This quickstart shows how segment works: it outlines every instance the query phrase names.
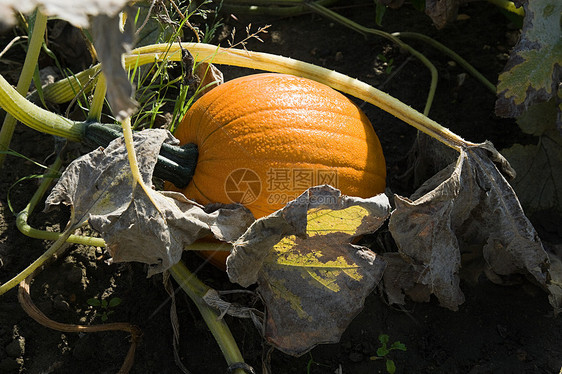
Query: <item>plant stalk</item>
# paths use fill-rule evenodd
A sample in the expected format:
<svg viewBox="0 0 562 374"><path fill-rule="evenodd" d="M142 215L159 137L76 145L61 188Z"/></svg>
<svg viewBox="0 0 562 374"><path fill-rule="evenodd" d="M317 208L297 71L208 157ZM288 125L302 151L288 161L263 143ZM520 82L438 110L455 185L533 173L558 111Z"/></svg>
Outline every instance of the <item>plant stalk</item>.
<svg viewBox="0 0 562 374"><path fill-rule="evenodd" d="M182 43L181 47L190 50L198 62L208 62L231 65L300 76L315 80L377 106L407 123L456 150L476 145L466 141L446 128L393 97L365 83L337 72L308 63L281 56L238 49L227 49L207 44L197 43ZM30 103L22 97L0 76L0 106L8 111L18 115L18 119L27 125L41 131L65 137L71 140L78 141L82 139L84 124L74 122L40 108ZM179 44L156 44L136 49L129 55L125 56L125 66L129 67L136 64L142 65L166 59L180 61L182 57Z"/></svg>
<svg viewBox="0 0 562 374"><path fill-rule="evenodd" d="M429 113L436 91L438 79L438 73L436 68L427 57L393 35L383 31L363 26L317 3L307 3L306 5L318 14L338 22L347 27L364 35L376 35L387 39L406 50L412 55L418 59L429 69L431 76L430 86L423 114L427 116Z"/></svg>
<svg viewBox="0 0 562 374"><path fill-rule="evenodd" d="M101 65L98 63L92 67L48 85L43 88L43 96L46 101L56 104L66 103L74 99L79 92L83 91L84 93L88 93L93 84L88 84L91 80L96 79L96 75L100 73ZM28 98L32 101L36 101L36 93L32 93Z"/></svg>
<svg viewBox="0 0 562 374"><path fill-rule="evenodd" d="M19 94L23 95L28 92L36 67L38 58L44 38L47 21L47 17L38 10L35 13L35 20L25 59L16 89ZM0 131L0 152L8 150L15 128L18 119L7 113ZM0 168L2 167L5 157L5 153L0 153Z"/></svg>
<svg viewBox="0 0 562 374"><path fill-rule="evenodd" d="M72 121L54 113L39 107L27 100L19 93L0 74L0 107L17 120L30 127L38 131L58 136L64 137L72 141L79 141L83 138L84 124Z"/></svg>
<svg viewBox="0 0 562 374"><path fill-rule="evenodd" d="M72 229L70 228L61 233L59 237L49 248L46 252L45 252L25 269L18 274L16 276L0 286L0 295L2 295L17 285L29 276L31 275L48 261L56 257L66 249L68 237L71 235Z"/></svg>
<svg viewBox="0 0 562 374"><path fill-rule="evenodd" d="M496 93L496 86L493 84L476 69L462 57L452 50L434 39L423 34L412 32L398 32L390 34L398 38L407 38L420 40L428 44L451 58L455 61L470 74L479 81L491 92L495 95Z"/></svg>
<svg viewBox="0 0 562 374"><path fill-rule="evenodd" d="M89 121L96 122L100 121L106 94L107 89L105 75L101 73L96 84L87 119Z"/></svg>
<svg viewBox="0 0 562 374"><path fill-rule="evenodd" d="M287 74L292 74L314 80L356 97L380 108L454 149L458 150L477 145L466 141L446 128L388 94L358 80L337 72L308 63L281 56L238 49L221 48L213 45L198 43L182 43L182 47L190 51L197 62L205 62L230 65ZM125 59L125 65L132 63L146 64L160 60L163 55L162 51L168 51L165 57L175 61L181 61L181 49L176 43L170 49L168 44L156 44L133 50Z"/></svg>
<svg viewBox="0 0 562 374"><path fill-rule="evenodd" d="M188 295L196 305L204 319L211 332L215 338L229 366L238 363L244 362L242 355L226 323L223 319L218 319L219 315L208 305L204 302L203 297L210 288L203 283L193 274L192 274L181 261L171 267L169 271L176 281ZM244 374L244 370L238 369L234 372L240 374Z"/></svg>
<svg viewBox="0 0 562 374"><path fill-rule="evenodd" d="M306 0L233 0L223 1L221 10L225 12L230 12L236 14L247 14L265 16L288 17L301 15L309 12L309 9L305 6ZM338 0L318 0L313 3L325 6L329 6Z"/></svg>

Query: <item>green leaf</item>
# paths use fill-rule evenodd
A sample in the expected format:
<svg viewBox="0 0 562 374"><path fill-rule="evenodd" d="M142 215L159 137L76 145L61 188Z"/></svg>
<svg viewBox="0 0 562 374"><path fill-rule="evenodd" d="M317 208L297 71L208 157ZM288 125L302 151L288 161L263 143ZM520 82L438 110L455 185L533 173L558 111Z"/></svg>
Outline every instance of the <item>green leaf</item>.
<svg viewBox="0 0 562 374"><path fill-rule="evenodd" d="M392 350L399 350L406 351L406 345L400 342L401 341L397 341L393 343L390 348Z"/></svg>
<svg viewBox="0 0 562 374"><path fill-rule="evenodd" d="M562 164L562 137L556 124L557 116L557 104L554 99L550 101L533 105L517 121L523 132L537 136L536 144L526 145L517 144L508 149L502 151L518 174L512 184L518 195L519 199L527 214L531 214L548 211L562 215L562 169L558 166ZM542 221L549 221L547 218Z"/></svg>
<svg viewBox="0 0 562 374"><path fill-rule="evenodd" d="M379 334L379 341L383 344L387 344L389 340L389 336L385 334L381 334L380 336Z"/></svg>
<svg viewBox="0 0 562 374"><path fill-rule="evenodd" d="M393 374L395 373L396 369L396 368L395 364L393 360L388 359L386 362L386 368L388 373Z"/></svg>
<svg viewBox="0 0 562 374"><path fill-rule="evenodd" d="M496 105L496 114L505 117L519 117L531 104L547 101L554 97L562 75L562 29L561 24L562 2L558 0L532 0L524 4L525 12L524 23L520 40L512 51L504 72L500 74L497 88L498 98Z"/></svg>
<svg viewBox="0 0 562 374"><path fill-rule="evenodd" d="M550 101L533 105L520 117L517 119L517 123L523 132L529 134L536 136L541 136L546 132L555 129L555 125L557 117L557 113L558 109L554 99Z"/></svg>
<svg viewBox="0 0 562 374"><path fill-rule="evenodd" d="M118 306L122 301L121 299L117 297L113 297L109 302L108 306L111 308L114 307Z"/></svg>
<svg viewBox="0 0 562 374"><path fill-rule="evenodd" d="M328 186L311 188L281 210L255 222L237 242L227 261L227 271L231 280L246 286L258 281L258 290L268 309L265 331L267 341L287 354L300 355L320 343L337 342L347 325L362 307L365 298L381 279L384 266L379 257L366 248L350 244L353 238L377 230L388 215L390 207L386 196L381 195L368 199L363 199L341 196L339 191Z"/></svg>
<svg viewBox="0 0 562 374"><path fill-rule="evenodd" d="M106 299L102 299L101 302L101 306L103 309L107 309L108 303Z"/></svg>
<svg viewBox="0 0 562 374"><path fill-rule="evenodd" d="M508 149L502 151L517 173L517 178L511 183L528 215L538 212L552 211L562 214L562 166L562 138L556 129L554 129L540 137L537 144L525 145L517 144Z"/></svg>
<svg viewBox="0 0 562 374"><path fill-rule="evenodd" d="M95 298L90 298L87 300L87 304L92 306L97 307L101 305L101 303L99 299Z"/></svg>
<svg viewBox="0 0 562 374"><path fill-rule="evenodd" d="M377 350L377 355L380 357L385 357L389 352L389 350L385 347L387 346L382 346L384 347L379 347Z"/></svg>
<svg viewBox="0 0 562 374"><path fill-rule="evenodd" d="M375 1L376 3L376 8L375 19L376 23L378 26L382 26L382 20L384 15L386 11L386 6L382 4Z"/></svg>

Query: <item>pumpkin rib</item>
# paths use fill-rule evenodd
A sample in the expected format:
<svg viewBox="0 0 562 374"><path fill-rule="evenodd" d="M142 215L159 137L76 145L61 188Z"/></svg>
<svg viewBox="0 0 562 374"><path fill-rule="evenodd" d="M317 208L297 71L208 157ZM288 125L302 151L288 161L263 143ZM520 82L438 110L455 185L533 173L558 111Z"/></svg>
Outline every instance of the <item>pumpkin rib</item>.
<svg viewBox="0 0 562 374"><path fill-rule="evenodd" d="M242 116L232 120L227 123L216 128L206 135L204 139L200 140L200 145L204 146L205 142L219 131L224 130L228 127L232 127L244 125L248 120ZM322 131L333 130L330 128L325 129L311 128L308 126L296 127L293 125L292 130L317 131L317 132ZM364 140L362 134L342 134L338 133L333 135L339 135L352 136L358 139ZM256 116L262 113L258 112L252 112L252 116ZM349 119L357 121L360 118L352 117L348 117ZM273 108L267 111L275 111ZM341 114L335 113L339 116ZM264 123L270 123L265 121L264 121ZM318 113L322 113L319 110ZM339 119L338 117L333 119ZM284 112L285 108L282 109Z"/></svg>
<svg viewBox="0 0 562 374"><path fill-rule="evenodd" d="M313 169L318 170L318 166L325 166L325 163L318 162L314 163L310 162L302 162L304 163L296 162L291 162L290 160L282 161L277 160L272 158L266 159L268 158L262 159L264 158L260 159L260 163L267 163L271 161L276 162L280 164L290 164L299 166L293 169ZM341 165L335 165L331 168L338 169L348 169L352 170L356 172L371 173L376 176L378 169L374 168L371 171L370 168L364 168ZM203 160L200 162L198 162L198 165L203 165L210 162L221 163L225 159L209 159L207 160ZM241 165L244 161L248 161L248 159L237 159L241 161ZM251 167L243 167L250 170L251 170ZM250 161L252 161L255 159L251 158Z"/></svg>
<svg viewBox="0 0 562 374"><path fill-rule="evenodd" d="M232 119L227 123L222 125L214 129L210 133L206 134L204 138L198 140L200 146L203 147L208 139L213 137L217 132L223 130L228 127L231 127L243 125L248 120L244 116L240 116L237 118ZM252 116L256 116L261 115L266 112L272 112L277 111L284 112L289 108L276 109L270 108L252 112ZM304 127L299 128L302 130L313 131L325 131L329 129L312 129ZM347 116L348 119L357 121L360 117ZM306 110L314 112L323 113L319 110L314 110L302 109L303 113ZM330 112L338 116L342 116L342 114L335 112ZM354 136L358 139L362 138L358 133ZM278 122L280 119L276 119L273 123ZM294 127L293 127L294 130L300 130ZM238 123L238 121L242 121L244 123ZM341 135L347 135L346 133Z"/></svg>

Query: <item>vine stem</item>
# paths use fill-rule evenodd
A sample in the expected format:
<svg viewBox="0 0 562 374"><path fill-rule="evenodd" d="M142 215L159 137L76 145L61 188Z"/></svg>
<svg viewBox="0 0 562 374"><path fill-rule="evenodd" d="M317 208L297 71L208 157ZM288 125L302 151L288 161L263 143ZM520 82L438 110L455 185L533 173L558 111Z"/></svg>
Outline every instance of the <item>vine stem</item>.
<svg viewBox="0 0 562 374"><path fill-rule="evenodd" d="M25 59L16 89L19 94L24 95L29 89L37 64L38 58L44 38L47 21L47 17L38 10L35 13L35 20ZM9 114L7 114L4 120L0 133L0 152L8 150L18 120ZM5 159L5 153L0 153L0 168L2 167Z"/></svg>
<svg viewBox="0 0 562 374"><path fill-rule="evenodd" d="M75 228L67 228L59 237L49 248L49 249L26 268L10 280L0 286L0 295L2 295L14 287L33 274L48 261L57 258L66 248L68 246L67 239Z"/></svg>
<svg viewBox="0 0 562 374"><path fill-rule="evenodd" d="M474 143L468 142L436 122L390 95L358 80L337 72L308 63L285 57L265 53L236 49L221 48L213 45L198 43L182 43L182 48L189 50L197 61L238 66L280 73L291 74L311 79L330 86L338 90L356 97L380 108L454 149L458 151L464 148L477 145ZM157 61L165 58L176 61L181 61L181 51L179 45L155 44L133 50L125 59L126 66L133 63L143 64Z"/></svg>
<svg viewBox="0 0 562 374"><path fill-rule="evenodd" d="M16 227L25 235L32 238L55 241L61 237L62 233L37 229L30 226L27 221L29 216L34 210L37 205L42 199L45 194L50 188L54 180L58 177L58 173L62 165L62 161L60 157L57 158L51 167L46 171L38 188L25 208L16 215ZM102 238L71 234L66 241L70 243L103 247L106 245Z"/></svg>
<svg viewBox="0 0 562 374"><path fill-rule="evenodd" d="M82 141L85 124L73 121L42 108L34 104L27 100L20 94L0 74L0 107L17 120L34 129L52 135L64 137L72 141Z"/></svg>
<svg viewBox="0 0 562 374"><path fill-rule="evenodd" d="M459 64L463 68L468 71L471 75L482 83L491 93L496 94L496 86L493 84L486 78L475 68L462 57L452 50L434 39L423 34L412 32L398 32L390 34L398 38L407 38L420 40L428 44L451 58Z"/></svg>
<svg viewBox="0 0 562 374"><path fill-rule="evenodd" d="M92 100L90 104L90 108L87 119L89 121L93 121L98 122L100 121L106 94L107 88L105 76L104 74L100 74L96 84Z"/></svg>
<svg viewBox="0 0 562 374"><path fill-rule="evenodd" d="M168 60L181 61L181 48L190 50L197 62L205 62L231 65L300 76L314 80L361 99L382 109L450 147L457 150L477 145L463 139L448 129L390 95L358 80L337 72L308 63L281 56L232 48L222 48L212 45L200 43L171 44L156 44L143 47L133 50L129 55L125 56L125 67L141 65L158 61ZM42 109L31 103L19 95L0 74L0 106L17 116L20 121L40 131L68 138L69 140L80 141L83 136L84 124L75 122Z"/></svg>
<svg viewBox="0 0 562 374"><path fill-rule="evenodd" d="M235 14L243 13L255 15L287 17L301 15L307 12L307 8L305 4L308 0L230 0L222 2L222 10L234 13ZM317 0L312 3L325 6L329 6L338 1L336 0Z"/></svg>
<svg viewBox="0 0 562 374"><path fill-rule="evenodd" d="M131 125L131 120L130 115L124 119L122 123L123 135L128 157L130 167L133 178L133 183L132 188L135 189L137 184L143 189L149 199L157 210L161 213L157 203L154 199L152 193L151 188L146 185L143 180L138 164L135 149L134 151L133 135Z"/></svg>
<svg viewBox="0 0 562 374"><path fill-rule="evenodd" d="M430 86L423 114L428 116L435 94L438 81L438 73L436 68L427 57L404 42L395 36L383 31L363 26L317 3L306 3L307 7L308 7L317 13L323 16L338 22L347 27L364 35L370 34L379 36L389 40L400 47L408 51L412 55L422 62L426 66L430 72L431 76Z"/></svg>
<svg viewBox="0 0 562 374"><path fill-rule="evenodd" d="M238 363L243 363L244 360L234 339L228 327L223 319L219 319L219 315L214 310L209 307L203 299L204 296L210 288L203 283L193 274L192 274L181 261L170 268L170 273L178 283L182 289L186 292L196 305L204 319L211 332L215 338L229 366ZM238 369L234 373L240 374L244 374L244 370Z"/></svg>

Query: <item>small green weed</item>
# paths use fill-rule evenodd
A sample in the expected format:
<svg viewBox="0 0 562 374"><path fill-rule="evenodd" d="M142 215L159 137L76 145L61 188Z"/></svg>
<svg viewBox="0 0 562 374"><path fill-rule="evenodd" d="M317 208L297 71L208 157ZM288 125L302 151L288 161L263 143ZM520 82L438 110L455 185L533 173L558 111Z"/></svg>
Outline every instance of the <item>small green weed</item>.
<svg viewBox="0 0 562 374"><path fill-rule="evenodd" d="M389 357L390 351L396 350L407 351L406 345L398 341L393 342L390 346L388 346L389 336L385 334L380 334L379 339L381 346L377 350L377 356L372 356L370 360L375 360L386 359L386 369L389 374L394 374L396 370L396 366L394 361Z"/></svg>
<svg viewBox="0 0 562 374"><path fill-rule="evenodd" d="M121 304L122 300L117 297L112 297L109 301L105 298L91 298L87 300L87 304L96 308L97 308L97 311L101 317L102 322L106 322L111 314L115 311L111 309Z"/></svg>
<svg viewBox="0 0 562 374"><path fill-rule="evenodd" d="M311 374L312 368L314 366L328 367L328 365L316 362L313 357L311 353L309 353L310 358L307 364L307 369L306 373L309 374Z"/></svg>
<svg viewBox="0 0 562 374"><path fill-rule="evenodd" d="M388 58L384 55L382 54L378 54L377 57L377 59L383 63L384 70L386 74L390 74L394 67L394 58Z"/></svg>

